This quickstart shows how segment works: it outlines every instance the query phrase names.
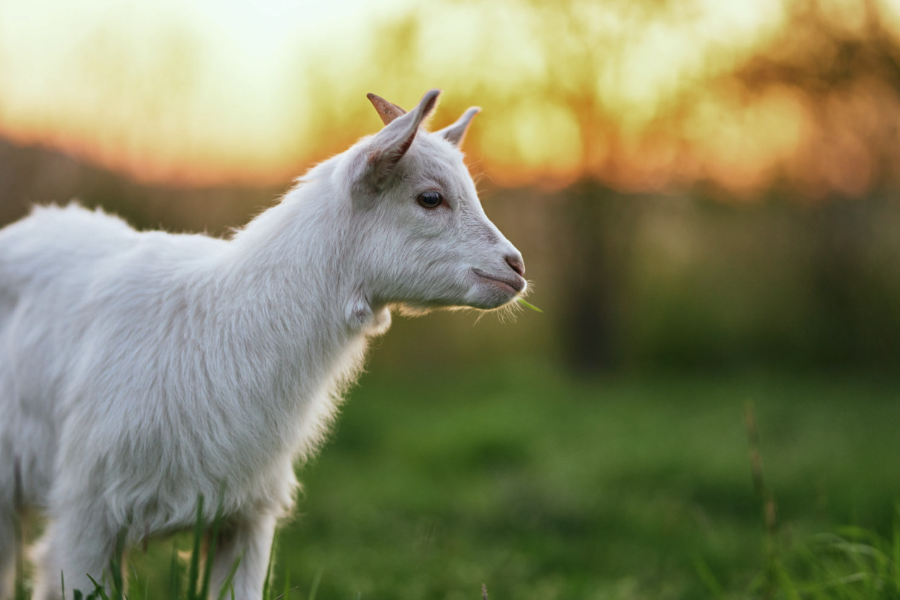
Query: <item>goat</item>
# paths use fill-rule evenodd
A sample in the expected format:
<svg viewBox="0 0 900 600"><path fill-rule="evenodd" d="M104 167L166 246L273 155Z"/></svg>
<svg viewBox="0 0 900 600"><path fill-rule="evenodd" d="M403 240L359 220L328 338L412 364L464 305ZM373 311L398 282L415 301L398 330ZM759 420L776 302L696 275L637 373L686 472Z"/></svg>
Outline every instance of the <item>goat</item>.
<svg viewBox="0 0 900 600"><path fill-rule="evenodd" d="M35 208L29 216L0 230L0 599L9 597L17 541L13 533L16 478L25 504L46 512L49 524L35 548L34 600L58 599L61 571L69 588L93 589L87 574L99 581L114 555L120 530L131 544L193 524L199 495L219 501L226 525L215 552L211 590L218 591L236 558L242 557L232 583L237 599L260 599L277 521L291 512L297 487L293 464L314 454L334 416L343 390L359 375L368 339L387 330L393 308L416 314L440 307L499 308L526 291L523 257L486 217L459 148L477 108L468 109L454 125L432 133L421 125L434 109L440 92L432 89L411 112L370 94L385 128L309 170L281 200L226 240L199 235L136 231L117 218L75 205ZM212 520L217 503L208 502L202 518Z"/></svg>

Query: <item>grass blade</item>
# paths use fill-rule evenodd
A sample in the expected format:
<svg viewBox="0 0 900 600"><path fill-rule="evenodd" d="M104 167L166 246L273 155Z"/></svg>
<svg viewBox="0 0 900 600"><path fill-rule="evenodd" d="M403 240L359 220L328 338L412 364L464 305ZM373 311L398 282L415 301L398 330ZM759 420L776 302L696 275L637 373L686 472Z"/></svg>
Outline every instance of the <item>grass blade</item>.
<svg viewBox="0 0 900 600"><path fill-rule="evenodd" d="M197 513L194 527L193 548L189 569L188 580L188 600L202 600L198 594L199 572L199 564L201 552L201 542L203 535L203 519L204 497L198 494Z"/></svg>
<svg viewBox="0 0 900 600"><path fill-rule="evenodd" d="M269 563L267 569L266 577L264 583L263 591L262 600L270 600L271 596L271 581L274 568L274 559L276 538L274 535L270 549Z"/></svg>
<svg viewBox="0 0 900 600"><path fill-rule="evenodd" d="M178 559L178 555L176 543L173 541L171 566L170 567L169 597L175 599L181 597L182 569L181 565Z"/></svg>
<svg viewBox="0 0 900 600"><path fill-rule="evenodd" d="M707 563L702 558L697 557L694 562L695 570L703 583L705 584L709 592L716 598L726 598L725 591Z"/></svg>
<svg viewBox="0 0 900 600"><path fill-rule="evenodd" d="M517 298L516 301L520 304L527 308L539 313L543 313L543 311L539 308L529 303L523 299L521 298Z"/></svg>
<svg viewBox="0 0 900 600"><path fill-rule="evenodd" d="M323 571L323 569L319 569L311 585L309 596L309 600L315 600L316 595Z"/></svg>
<svg viewBox="0 0 900 600"><path fill-rule="evenodd" d="M234 596L234 590L232 585L233 579L242 559L242 555L235 560L221 588L217 597L217 600L226 600L226 595L230 590L232 599Z"/></svg>
<svg viewBox="0 0 900 600"><path fill-rule="evenodd" d="M122 564L122 558L124 554L127 530L123 528L119 532L117 536L115 552L109 563L112 596L112 600L124 600L124 584Z"/></svg>
<svg viewBox="0 0 900 600"><path fill-rule="evenodd" d="M281 598L286 598L290 592L291 588L290 583L290 570L286 568L285 573L285 581L283 591Z"/></svg>
<svg viewBox="0 0 900 600"><path fill-rule="evenodd" d="M219 494L219 498L210 536L210 541L204 567L203 579L199 599L205 600L209 595L209 588L215 555L217 547L223 512L224 492Z"/></svg>
<svg viewBox="0 0 900 600"><path fill-rule="evenodd" d="M103 600L110 600L109 596L106 593L104 587L100 584L92 577L88 574L87 576L94 585L95 587L94 591L90 594L89 598L93 597L97 597Z"/></svg>

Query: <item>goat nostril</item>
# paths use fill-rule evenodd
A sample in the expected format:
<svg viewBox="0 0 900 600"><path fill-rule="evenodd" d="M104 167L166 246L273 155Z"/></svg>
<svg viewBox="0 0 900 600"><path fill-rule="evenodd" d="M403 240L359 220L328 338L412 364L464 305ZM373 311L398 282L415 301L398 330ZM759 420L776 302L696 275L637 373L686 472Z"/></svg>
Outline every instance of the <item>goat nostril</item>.
<svg viewBox="0 0 900 600"><path fill-rule="evenodd" d="M525 268L524 263L521 257L514 255L507 255L506 260L507 264L520 276L524 277L525 272Z"/></svg>

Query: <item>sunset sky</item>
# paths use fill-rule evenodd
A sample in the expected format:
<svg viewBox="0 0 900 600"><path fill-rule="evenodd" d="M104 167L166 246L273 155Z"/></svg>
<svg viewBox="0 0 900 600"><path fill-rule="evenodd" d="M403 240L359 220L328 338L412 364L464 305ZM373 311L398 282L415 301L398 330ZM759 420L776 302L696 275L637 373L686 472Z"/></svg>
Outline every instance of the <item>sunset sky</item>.
<svg viewBox="0 0 900 600"><path fill-rule="evenodd" d="M556 89L593 87L594 95L623 131L641 131L657 113L660 106L684 88L726 69L778 29L785 16L779 0L703 0L672 3L667 9L636 9L627 2L568 2L565 13L549 4L509 1L416 3L411 0L332 0L328 2L292 1L209 0L144 2L115 0L0 0L0 133L21 142L52 145L143 179L201 183L236 181L269 182L295 173L335 149L333 143L375 131L380 124L364 97L370 90L409 107L430 87L442 87L445 111L437 116L438 125L451 120L469 103L484 106L472 142L478 156L499 167L555 174L572 172L584 163L584 125L569 105L555 99ZM418 27L412 45L393 45L391 38L406 21ZM763 151L797 142L788 126ZM791 117L790 99L775 100L772 114ZM853 3L834 0L828 5L854 16ZM778 126L767 113L750 126ZM711 106L707 118L722 120Z"/></svg>

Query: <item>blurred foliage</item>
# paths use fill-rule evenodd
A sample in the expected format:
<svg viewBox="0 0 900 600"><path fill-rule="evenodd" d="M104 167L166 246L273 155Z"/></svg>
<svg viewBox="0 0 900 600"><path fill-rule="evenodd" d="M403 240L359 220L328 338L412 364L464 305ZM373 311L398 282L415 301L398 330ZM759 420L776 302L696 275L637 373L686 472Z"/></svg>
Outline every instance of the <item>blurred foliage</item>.
<svg viewBox="0 0 900 600"><path fill-rule="evenodd" d="M686 93L665 117L683 133L683 137L721 156L691 176L701 175L734 192L756 194L768 187L778 187L803 199L821 200L831 197L861 197L877 191L897 188L896 165L900 159L900 134L896 125L900 112L900 41L896 14L878 1L797 0L785 3L785 23L747 58Z"/></svg>

